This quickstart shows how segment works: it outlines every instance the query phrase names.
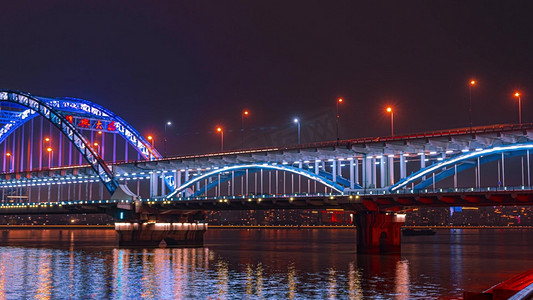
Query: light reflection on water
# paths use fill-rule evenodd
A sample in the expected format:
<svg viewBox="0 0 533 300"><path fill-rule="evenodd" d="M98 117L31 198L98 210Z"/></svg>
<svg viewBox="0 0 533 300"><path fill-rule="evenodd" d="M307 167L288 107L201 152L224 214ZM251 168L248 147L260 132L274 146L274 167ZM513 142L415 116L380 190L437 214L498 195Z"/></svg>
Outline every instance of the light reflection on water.
<svg viewBox="0 0 533 300"><path fill-rule="evenodd" d="M1 233L0 243L7 246L0 247L0 299L77 299L81 298L98 299L104 298L119 299L268 299L276 298L299 299L427 299L441 296L459 297L464 289L480 291L518 272L533 268L533 258L528 254L533 243L530 230L504 231L486 230L440 231L436 236L404 238L401 255L357 255L354 240L354 233L347 230L210 230L206 236L206 248L137 249L115 248L116 236L113 230L49 230L45 231L15 230Z"/></svg>

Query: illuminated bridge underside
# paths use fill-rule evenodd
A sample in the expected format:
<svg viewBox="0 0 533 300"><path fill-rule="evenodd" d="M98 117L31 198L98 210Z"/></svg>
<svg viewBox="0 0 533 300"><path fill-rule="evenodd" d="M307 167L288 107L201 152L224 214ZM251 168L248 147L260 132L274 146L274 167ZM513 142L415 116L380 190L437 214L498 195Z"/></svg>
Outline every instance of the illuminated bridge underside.
<svg viewBox="0 0 533 300"><path fill-rule="evenodd" d="M533 205L533 194L531 190L518 188L513 190L470 191L466 190L450 191L440 191L413 194L409 193L402 194L364 195L349 195L344 196L332 195L285 195L273 196L265 195L246 197L202 198L143 199L139 214L163 215L180 214L187 211L210 210L257 210L280 209L341 209L351 211L402 212L409 210L415 207L438 207L465 206L469 207L492 206ZM97 200L93 201L69 201L48 203L12 204L0 204L0 214L7 215L70 214L98 214L105 213L112 214L118 211L133 211L135 206L134 202L129 200Z"/></svg>

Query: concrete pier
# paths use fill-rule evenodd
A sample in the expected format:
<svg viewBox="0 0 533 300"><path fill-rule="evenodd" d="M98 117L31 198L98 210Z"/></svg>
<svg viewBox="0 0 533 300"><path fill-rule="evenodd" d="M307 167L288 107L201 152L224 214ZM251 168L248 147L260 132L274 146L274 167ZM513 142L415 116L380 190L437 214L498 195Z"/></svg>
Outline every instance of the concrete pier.
<svg viewBox="0 0 533 300"><path fill-rule="evenodd" d="M115 229L119 235L119 246L134 247L158 247L163 240L167 246L203 246L203 236L208 227L207 223L148 223L115 223Z"/></svg>

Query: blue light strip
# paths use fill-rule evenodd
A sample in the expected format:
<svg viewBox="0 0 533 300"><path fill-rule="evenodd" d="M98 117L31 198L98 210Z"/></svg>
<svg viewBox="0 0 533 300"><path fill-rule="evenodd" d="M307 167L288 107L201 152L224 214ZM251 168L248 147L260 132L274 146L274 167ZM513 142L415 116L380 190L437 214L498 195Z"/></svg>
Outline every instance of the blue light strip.
<svg viewBox="0 0 533 300"><path fill-rule="evenodd" d="M528 143L526 144L518 144L503 146L499 146L491 148L478 151L473 151L466 154L457 156L448 160L443 161L439 163L434 164L426 168L420 170L412 175L409 176L404 179L391 187L390 190L392 192L407 186L415 181L420 179L448 166L452 166L463 161L473 159L478 157L491 155L504 152L509 152L529 150L533 149L533 143Z"/></svg>
<svg viewBox="0 0 533 300"><path fill-rule="evenodd" d="M343 187L337 184L315 174L302 169L300 169L283 165L254 164L248 164L246 165L240 165L225 167L208 172L197 177L185 183L181 186L166 196L167 199L172 197L178 193L185 191L189 187L207 178L211 177L220 173L239 170L248 169L257 169L276 170L288 172L308 178L316 181L338 192L342 193L344 189Z"/></svg>

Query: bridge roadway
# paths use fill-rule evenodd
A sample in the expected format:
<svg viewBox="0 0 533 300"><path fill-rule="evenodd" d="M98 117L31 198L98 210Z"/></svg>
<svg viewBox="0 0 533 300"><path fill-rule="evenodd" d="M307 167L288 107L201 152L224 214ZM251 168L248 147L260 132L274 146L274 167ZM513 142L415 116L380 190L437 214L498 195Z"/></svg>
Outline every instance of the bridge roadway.
<svg viewBox="0 0 533 300"><path fill-rule="evenodd" d="M139 180L158 180L169 174L174 177L175 186L179 187L183 183L192 178L210 170L239 165L264 165L293 166L297 169L307 169L316 174L329 168L329 173L325 173L333 183L341 183L343 170L350 165L350 172L344 172L347 178L344 187L345 192L352 191L363 191L373 188L377 190L389 187L393 184L406 178L409 172L415 172L428 166L471 151L491 148L497 146L533 142L533 123L519 125L514 124L474 127L471 132L469 128L457 129L391 137L365 138L279 147L273 147L184 156L178 156L148 161L132 161L110 164L110 168L118 182L125 182ZM89 165L80 165L0 174L0 188L14 188L52 185L99 182L98 176ZM152 191L149 197L165 196L165 185L161 183L160 194ZM381 169L380 183L376 178L376 167L377 163ZM399 166L399 172L395 174L395 164Z"/></svg>

